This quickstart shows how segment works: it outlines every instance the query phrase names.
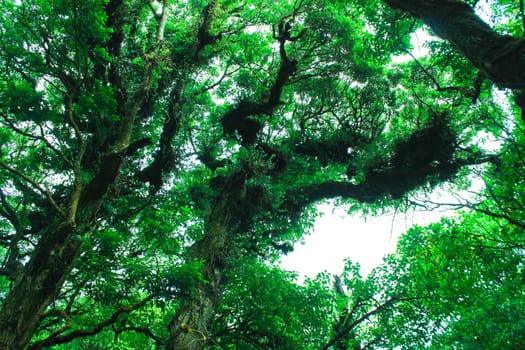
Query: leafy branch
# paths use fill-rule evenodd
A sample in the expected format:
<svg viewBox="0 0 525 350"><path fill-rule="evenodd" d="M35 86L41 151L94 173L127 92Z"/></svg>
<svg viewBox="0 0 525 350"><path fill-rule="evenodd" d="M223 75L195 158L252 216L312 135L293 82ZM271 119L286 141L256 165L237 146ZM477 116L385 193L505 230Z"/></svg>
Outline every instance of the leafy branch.
<svg viewBox="0 0 525 350"><path fill-rule="evenodd" d="M43 142L49 149L60 157L66 164L72 168L74 167L73 162L61 151L54 146L44 135L44 131L41 125L39 125L40 131L40 135L38 136L31 133L25 131L16 126L13 122L9 121L6 115L3 115L4 122L8 127L17 133L21 135L30 139Z"/></svg>
<svg viewBox="0 0 525 350"><path fill-rule="evenodd" d="M324 346L319 349L321 350L328 350L332 346L339 340L346 336L353 328L365 321L375 314L380 312L385 309L391 306L396 302L410 300L406 298L392 297L385 302L381 304L375 308L369 311L353 322L348 323L350 319L348 319L346 324L340 329L338 333L333 336Z"/></svg>
<svg viewBox="0 0 525 350"><path fill-rule="evenodd" d="M101 332L106 327L116 322L121 315L134 311L142 307L154 297L150 295L136 303L129 306L122 306L116 310L114 312L110 317L100 322L92 328L75 330L65 335L59 335L70 328L71 328L72 323L70 318L65 310L60 311L59 314L63 316L66 321L65 325L55 331L47 338L37 342L30 346L28 350L39 350L45 347L67 343L77 338L95 335Z"/></svg>
<svg viewBox="0 0 525 350"><path fill-rule="evenodd" d="M44 195L48 200L53 207L59 214L63 219L67 219L68 216L66 214L60 207L57 203L53 198L50 192L41 186L34 180L17 169L11 167L4 162L0 160L0 166L21 178L33 186L36 190Z"/></svg>
<svg viewBox="0 0 525 350"><path fill-rule="evenodd" d="M442 87L437 80L419 61L410 51L406 50L405 49L405 53L409 55L413 60L416 64L423 72L433 83L436 87L439 92L454 91L459 91L462 96L469 97L474 103L478 98L481 90L481 86L484 78L483 74L479 71L475 80L473 88L453 86Z"/></svg>

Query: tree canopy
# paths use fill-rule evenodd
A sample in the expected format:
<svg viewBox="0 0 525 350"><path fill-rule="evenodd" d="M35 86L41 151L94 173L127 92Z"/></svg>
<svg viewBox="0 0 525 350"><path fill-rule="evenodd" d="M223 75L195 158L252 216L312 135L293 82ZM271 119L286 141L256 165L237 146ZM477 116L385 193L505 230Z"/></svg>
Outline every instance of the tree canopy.
<svg viewBox="0 0 525 350"><path fill-rule="evenodd" d="M478 16L477 1L437 0L332 1L136 0L5 0L0 5L0 349L425 349L522 349L525 341L524 305L524 146L523 111L525 107L525 54L523 2L501 0L492 2L490 26ZM328 199L367 212L436 204L424 199L433 189L447 183L466 190L474 175L485 182L482 190L455 205L462 213L427 227L414 227L402 237L397 250L368 276L360 276L359 266L349 260L341 277L322 274L299 285L296 274L279 269L277 261L311 230L318 203ZM429 33L428 54L419 57L412 52L411 37L423 31Z"/></svg>

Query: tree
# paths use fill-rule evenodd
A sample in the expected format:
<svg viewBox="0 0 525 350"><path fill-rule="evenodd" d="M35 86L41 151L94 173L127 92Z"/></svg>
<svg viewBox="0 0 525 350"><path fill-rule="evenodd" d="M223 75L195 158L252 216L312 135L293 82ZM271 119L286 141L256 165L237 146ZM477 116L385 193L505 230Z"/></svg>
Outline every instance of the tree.
<svg viewBox="0 0 525 350"><path fill-rule="evenodd" d="M410 34L421 24L376 2L343 4L321 1L241 2L216 0L187 2L110 0L54 1L3 2L1 6L0 161L0 241L1 273L0 349L40 348L68 343L91 347L112 332L120 348L141 342L144 348L199 349L241 336L255 347L270 344L297 344L308 336L277 329L282 325L269 321L262 325L240 322L236 333L226 332L232 318L222 304L249 295L231 292L255 281L239 281L240 276L267 272L253 260L272 261L306 233L315 215L314 203L331 198L374 206L394 205L408 193L455 179L468 165L497 162L497 157L474 146L478 131L488 131L499 119L499 107L492 102L491 85L479 78L475 66L491 79L504 85L501 78L466 54L473 66L449 52L413 62L394 64L391 57L409 50ZM288 276L269 271L269 283L284 280L275 289L307 301L308 292L287 285ZM322 329L311 317L299 316L293 321ZM354 325L348 317L340 329L351 331ZM238 315L255 306L248 303ZM318 345L331 340L318 338ZM434 44L437 53L443 44Z"/></svg>
<svg viewBox="0 0 525 350"><path fill-rule="evenodd" d="M520 243L501 240L501 224L487 216L467 214L460 221L445 219L426 228L418 227L410 230L401 240L397 253L389 258L386 263L390 271L382 277L390 276L393 280L382 284L393 286L390 292L403 297L396 307L379 314L379 319L373 327L383 335L379 345L384 348L421 349L459 348L464 349L522 349L525 325L522 320L524 295L522 289L523 281L523 239Z"/></svg>
<svg viewBox="0 0 525 350"><path fill-rule="evenodd" d="M451 348L456 349L522 349L524 342L523 336L525 327L522 317L525 294L522 287L524 282L523 263L524 231L522 207L523 196L521 175L525 165L523 161L523 127L508 120L501 126L503 143L499 161L484 171L484 188L477 196L452 205L463 210L454 218L443 218L440 222L424 227L414 227L401 237L396 253L386 258L383 266L375 270L369 278L377 281L383 288L383 293L397 296L399 301L396 306L379 314L368 335L379 335L377 344L380 348L433 349ZM426 199L417 204L430 208L439 205Z"/></svg>

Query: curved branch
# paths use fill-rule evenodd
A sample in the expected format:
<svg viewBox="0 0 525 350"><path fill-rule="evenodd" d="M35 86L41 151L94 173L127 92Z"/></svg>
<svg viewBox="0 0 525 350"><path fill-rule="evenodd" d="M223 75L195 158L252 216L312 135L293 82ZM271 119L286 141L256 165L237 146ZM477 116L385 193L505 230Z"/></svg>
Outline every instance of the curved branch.
<svg viewBox="0 0 525 350"><path fill-rule="evenodd" d="M144 335L152 339L157 344L157 348L160 349L160 347L163 343L163 339L156 335L148 328L139 327L131 326L127 326L120 329L116 330L117 337L120 333L131 331L139 333Z"/></svg>
<svg viewBox="0 0 525 350"><path fill-rule="evenodd" d="M180 87L176 83L170 93L168 110L158 144L159 149L154 156L153 161L146 167L137 173L136 176L141 182L148 182L152 185L155 192L161 188L162 184L162 177L163 173L172 170L175 165L175 153L171 144L173 139L180 129L181 124L180 101Z"/></svg>
<svg viewBox="0 0 525 350"><path fill-rule="evenodd" d="M221 77L216 81L210 85L203 88L198 92L195 95L201 94L207 91L211 90L220 85L225 78L230 75L235 73L241 69L240 67L234 69L230 72L228 72L229 66L228 64L225 68L223 73Z"/></svg>
<svg viewBox="0 0 525 350"><path fill-rule="evenodd" d="M260 102L253 102L246 99L241 101L232 109L223 116L221 122L224 132L231 135L237 132L242 138L241 144L245 146L252 145L255 141L259 132L263 126L260 122L249 118L258 115L271 115L276 108L283 103L280 100L284 86L287 84L291 76L296 73L298 62L295 60L290 60L285 49L285 43L292 40L291 36L291 25L283 19L279 22L277 35L274 28L274 38L279 42L280 66L275 80L270 88L267 100Z"/></svg>

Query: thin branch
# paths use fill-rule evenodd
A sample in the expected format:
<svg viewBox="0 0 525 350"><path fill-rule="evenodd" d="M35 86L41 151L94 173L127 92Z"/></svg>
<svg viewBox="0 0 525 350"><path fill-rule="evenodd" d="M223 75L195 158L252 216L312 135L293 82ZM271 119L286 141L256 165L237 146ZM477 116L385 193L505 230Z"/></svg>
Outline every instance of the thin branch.
<svg viewBox="0 0 525 350"><path fill-rule="evenodd" d="M79 200L80 202L81 193L83 186L81 178L81 163L84 155L85 149L85 145L83 141L83 136L78 125L75 120L73 115L73 111L72 98L68 95L67 109L67 113L68 119L74 130L77 139L78 149L78 156L75 162L73 167L74 171L74 185L71 197L68 214L67 218L70 223L74 223L75 221Z"/></svg>
<svg viewBox="0 0 525 350"><path fill-rule="evenodd" d="M476 207L472 207L473 210L489 216L506 220L510 223L521 228L521 229L525 229L525 224L524 224L517 220L509 216L504 214L500 214L489 210L481 209Z"/></svg>
<svg viewBox="0 0 525 350"><path fill-rule="evenodd" d="M453 203L435 202L430 200L426 200L422 202L418 202L410 200L409 202L414 205L421 206L428 210L429 208L428 205L430 204L434 207L430 208L432 210L441 207L448 207L458 209L466 208L495 218L503 219L514 225L523 229L525 229L525 224L515 219L504 213L499 213L486 209L479 208L481 203L476 204L468 202L460 203ZM504 211L501 207L500 210Z"/></svg>
<svg viewBox="0 0 525 350"><path fill-rule="evenodd" d="M52 332L46 339L53 339L70 328L71 328L72 324L72 322L71 318L65 310L58 310L59 315L63 317L66 321L66 324ZM36 346L34 349L36 350L40 350L45 344L46 343L40 343L42 344Z"/></svg>
<svg viewBox="0 0 525 350"><path fill-rule="evenodd" d="M228 72L228 70L229 66L227 66L222 76L214 83L206 87L205 87L199 92L196 94L200 94L205 92L211 90L222 83L226 76L233 74L240 70L241 68L239 67L230 72Z"/></svg>
<svg viewBox="0 0 525 350"><path fill-rule="evenodd" d="M327 350L339 340L345 336L345 335L355 327L366 320L373 315L379 312L395 303L399 301L408 300L409 299L400 298L396 297L392 297L384 303L380 305L374 309L366 313L362 316L353 322L343 327L337 334L333 336L331 340L320 349L323 350Z"/></svg>
<svg viewBox="0 0 525 350"><path fill-rule="evenodd" d="M3 119L8 126L10 128L17 133L21 135L29 138L35 140L41 141L50 149L56 154L67 164L73 169L73 162L62 152L51 144L52 143L43 136L44 133L40 125L40 136L29 133L21 129L16 126L12 122L7 119L7 116L3 115Z"/></svg>
<svg viewBox="0 0 525 350"><path fill-rule="evenodd" d="M18 170L11 167L2 161L0 159L0 166L20 177L30 184L41 193L46 196L46 197L50 203L59 214L62 218L67 219L67 215L65 213L51 196L50 192L43 188L37 183L32 179Z"/></svg>
<svg viewBox="0 0 525 350"><path fill-rule="evenodd" d="M461 87L441 87L439 83L434 77L419 61L410 51L406 50L405 49L405 53L406 53L413 59L416 64L423 72L434 84L436 86L437 90L441 92L448 91L461 91Z"/></svg>
<svg viewBox="0 0 525 350"><path fill-rule="evenodd" d="M98 323L97 325L90 329L84 329L76 330L62 336L57 333L60 329L61 332L67 330L62 327L58 330L52 333L49 337L38 342L29 347L29 350L39 350L45 347L67 343L77 338L95 335L101 332L106 327L116 322L119 316L125 313L129 313L140 308L152 299L154 295L149 295L149 296L130 306L123 306L119 308L108 318Z"/></svg>
<svg viewBox="0 0 525 350"><path fill-rule="evenodd" d="M523 26L523 30L525 33L525 11L523 9L523 0L520 0L520 8L521 22Z"/></svg>

